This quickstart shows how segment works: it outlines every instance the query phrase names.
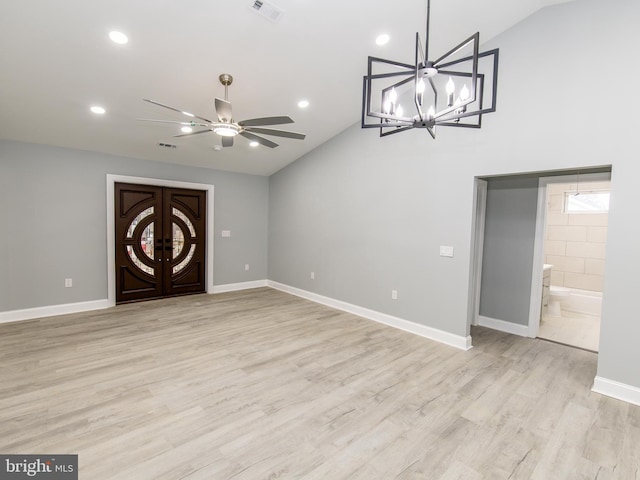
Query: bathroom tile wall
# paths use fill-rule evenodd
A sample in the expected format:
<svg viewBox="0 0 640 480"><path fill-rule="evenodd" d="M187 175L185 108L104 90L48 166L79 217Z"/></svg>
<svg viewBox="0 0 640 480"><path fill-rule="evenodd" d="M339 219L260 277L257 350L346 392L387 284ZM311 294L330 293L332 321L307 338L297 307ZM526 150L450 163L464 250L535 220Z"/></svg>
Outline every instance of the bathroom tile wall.
<svg viewBox="0 0 640 480"><path fill-rule="evenodd" d="M570 214L564 213L564 204L565 192L576 192L576 183L569 184L550 184L547 188L547 221L545 245L545 263L553 265L551 280L552 285L602 292L603 286L605 253L608 219L608 214ZM609 182L585 182L580 184L580 191L609 189Z"/></svg>

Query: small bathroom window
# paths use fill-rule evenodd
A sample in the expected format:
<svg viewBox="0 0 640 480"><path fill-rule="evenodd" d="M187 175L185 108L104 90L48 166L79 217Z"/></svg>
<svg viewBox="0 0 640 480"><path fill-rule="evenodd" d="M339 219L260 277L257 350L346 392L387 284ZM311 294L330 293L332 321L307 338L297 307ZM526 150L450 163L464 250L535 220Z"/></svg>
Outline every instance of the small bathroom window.
<svg viewBox="0 0 640 480"><path fill-rule="evenodd" d="M600 190L602 191L595 191L565 192L565 199L564 206L565 213L577 214L584 213L596 214L599 213L606 213L609 211L610 191Z"/></svg>

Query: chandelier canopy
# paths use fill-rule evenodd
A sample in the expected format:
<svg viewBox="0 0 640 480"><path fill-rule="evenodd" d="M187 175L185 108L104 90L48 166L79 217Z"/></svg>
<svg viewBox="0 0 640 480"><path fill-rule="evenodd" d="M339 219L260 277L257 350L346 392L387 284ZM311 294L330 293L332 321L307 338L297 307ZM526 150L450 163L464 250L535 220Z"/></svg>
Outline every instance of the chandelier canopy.
<svg viewBox="0 0 640 480"><path fill-rule="evenodd" d="M430 0L427 0L426 31L424 50L420 40L420 35L416 32L415 55L415 64L410 64L369 56L367 73L363 81L362 128L380 128L380 137L416 128L425 128L435 140L437 126L480 128L483 114L494 112L496 108L498 61L499 49L479 52L479 33L474 34L434 61L429 59L430 10Z"/></svg>

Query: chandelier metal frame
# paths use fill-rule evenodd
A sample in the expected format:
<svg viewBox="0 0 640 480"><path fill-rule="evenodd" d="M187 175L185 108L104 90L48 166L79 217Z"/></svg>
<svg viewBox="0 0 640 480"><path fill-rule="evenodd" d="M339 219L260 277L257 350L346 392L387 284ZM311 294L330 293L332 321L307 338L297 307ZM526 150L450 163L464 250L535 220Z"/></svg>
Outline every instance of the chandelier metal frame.
<svg viewBox="0 0 640 480"><path fill-rule="evenodd" d="M435 140L436 136L435 126L481 128L483 114L496 112L499 49L494 49L479 53L479 31L471 36L434 61L429 61L430 7L430 0L427 1L426 38L424 50L422 47L419 33L416 33L415 51L415 64L411 64L369 56L367 72L363 79L362 128L379 128L381 137L416 128L425 128ZM412 116L405 116L396 105L397 90L413 81L412 91L416 114ZM437 75L449 75L449 81L444 94L438 91L439 87L434 80ZM434 102L428 110L424 104L424 89L429 89ZM372 95L380 92L380 111L372 110ZM464 86L455 99L455 90L454 78L463 81ZM479 63L482 58L487 58L489 67L485 73L479 71ZM472 54L457 59L456 54L466 49L472 49ZM374 89L374 81L387 81L391 81L382 88ZM442 95L446 95L447 101L445 105L437 106ZM489 88L491 93L489 101L485 98L485 93ZM467 80L472 88L467 89L466 84ZM461 69L465 64L467 69Z"/></svg>

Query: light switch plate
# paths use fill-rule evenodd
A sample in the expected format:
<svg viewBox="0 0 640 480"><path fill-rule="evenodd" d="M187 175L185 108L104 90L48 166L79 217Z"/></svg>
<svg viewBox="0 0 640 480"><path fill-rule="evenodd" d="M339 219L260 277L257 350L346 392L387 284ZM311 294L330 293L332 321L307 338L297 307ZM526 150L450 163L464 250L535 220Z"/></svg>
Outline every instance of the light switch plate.
<svg viewBox="0 0 640 480"><path fill-rule="evenodd" d="M440 256L445 257L453 257L454 255L454 248L451 246L440 246Z"/></svg>
<svg viewBox="0 0 640 480"><path fill-rule="evenodd" d="M229 230L222 230L221 235L223 237L231 237L231 231Z"/></svg>

